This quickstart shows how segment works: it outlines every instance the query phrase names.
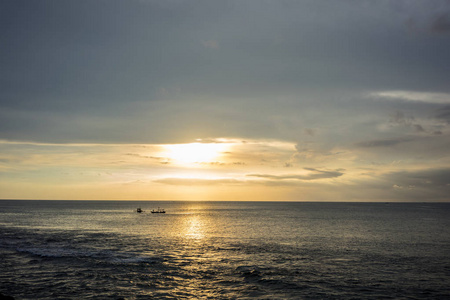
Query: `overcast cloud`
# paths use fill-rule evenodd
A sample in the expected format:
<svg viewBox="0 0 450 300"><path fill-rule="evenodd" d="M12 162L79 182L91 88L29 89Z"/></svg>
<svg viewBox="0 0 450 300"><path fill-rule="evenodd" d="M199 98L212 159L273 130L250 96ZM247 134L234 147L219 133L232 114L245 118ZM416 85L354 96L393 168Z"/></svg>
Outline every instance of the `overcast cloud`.
<svg viewBox="0 0 450 300"><path fill-rule="evenodd" d="M262 150L252 158L244 142L229 154L228 161L216 161L217 165L246 165L235 179L233 171L226 171L219 179L181 179L152 168L153 177L148 181L171 184L219 182L223 185L265 179L273 183L287 180L316 181L333 180L333 184L341 183L338 192L346 195L356 176L369 170L380 177L359 183L374 186L372 181L395 176L397 189L391 194L373 192L372 200L396 199L400 187L419 184L410 181L414 172L441 184L431 195L434 200L448 200L450 179L446 170L450 167L450 108L450 2L445 0L421 1L345 1L218 1L58 0L5 0L0 3L0 137L2 144L2 177L9 178L20 156L10 154L8 143L42 144L153 145L212 141L219 138L255 141L278 141L292 144L292 148L273 150L273 157ZM170 165L170 160L159 157L157 153L139 153L162 165ZM261 158L258 164L274 169L257 169L256 157ZM293 190L287 194L297 198L301 192ZM96 158L89 168L99 167ZM308 197L314 198L314 191L310 189Z"/></svg>

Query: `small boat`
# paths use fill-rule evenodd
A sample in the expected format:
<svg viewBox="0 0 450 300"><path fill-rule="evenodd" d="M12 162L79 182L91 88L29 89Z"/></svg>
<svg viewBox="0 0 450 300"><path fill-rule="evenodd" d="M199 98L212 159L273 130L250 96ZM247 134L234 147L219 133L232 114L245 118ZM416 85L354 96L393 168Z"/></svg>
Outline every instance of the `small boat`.
<svg viewBox="0 0 450 300"><path fill-rule="evenodd" d="M157 210L152 210L151 213L165 213L165 210L159 207L158 208Z"/></svg>
<svg viewBox="0 0 450 300"><path fill-rule="evenodd" d="M138 213L142 213L144 211L140 208L137 208L136 212Z"/></svg>

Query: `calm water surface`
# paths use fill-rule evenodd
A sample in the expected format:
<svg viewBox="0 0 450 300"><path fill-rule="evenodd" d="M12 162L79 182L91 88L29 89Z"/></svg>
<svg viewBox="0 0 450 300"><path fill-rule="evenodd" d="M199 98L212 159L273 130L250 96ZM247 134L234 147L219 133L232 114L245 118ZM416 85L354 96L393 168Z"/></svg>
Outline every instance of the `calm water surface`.
<svg viewBox="0 0 450 300"><path fill-rule="evenodd" d="M402 203L283 203L251 202L163 202L87 201L13 201L1 200L0 206L0 292L20 299L203 299L450 299L450 204ZM149 212L159 206L166 208L167 214L153 214ZM138 206L147 211L141 214L134 212Z"/></svg>

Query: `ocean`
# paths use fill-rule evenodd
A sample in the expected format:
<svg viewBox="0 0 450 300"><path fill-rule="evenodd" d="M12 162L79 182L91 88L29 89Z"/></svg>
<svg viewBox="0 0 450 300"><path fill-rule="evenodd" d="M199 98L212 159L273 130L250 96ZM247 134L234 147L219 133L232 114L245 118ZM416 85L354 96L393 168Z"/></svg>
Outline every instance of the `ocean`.
<svg viewBox="0 0 450 300"><path fill-rule="evenodd" d="M94 201L28 201L0 200L0 293L19 299L277 299L450 299L450 203L340 203L282 202ZM151 209L165 208L166 214L151 214ZM143 209L144 213L135 213L138 207Z"/></svg>

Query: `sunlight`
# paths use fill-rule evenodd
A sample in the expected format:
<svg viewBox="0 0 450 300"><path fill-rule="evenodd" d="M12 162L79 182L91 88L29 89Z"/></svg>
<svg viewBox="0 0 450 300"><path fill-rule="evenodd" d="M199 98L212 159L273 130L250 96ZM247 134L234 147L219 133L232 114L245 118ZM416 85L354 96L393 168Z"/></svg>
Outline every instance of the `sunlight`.
<svg viewBox="0 0 450 300"><path fill-rule="evenodd" d="M214 162L219 159L223 151L225 151L229 146L229 144L223 143L200 143L196 142L198 143L180 144L164 145L165 150L164 155L178 163L190 164L195 163L210 163Z"/></svg>
<svg viewBox="0 0 450 300"><path fill-rule="evenodd" d="M190 216L186 221L185 231L184 234L186 238L195 239L200 239L204 237L203 226L203 222L200 218L199 216L195 215L194 216Z"/></svg>

